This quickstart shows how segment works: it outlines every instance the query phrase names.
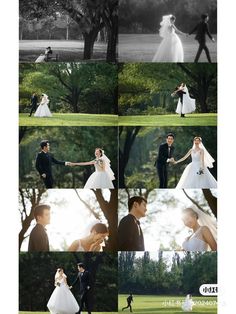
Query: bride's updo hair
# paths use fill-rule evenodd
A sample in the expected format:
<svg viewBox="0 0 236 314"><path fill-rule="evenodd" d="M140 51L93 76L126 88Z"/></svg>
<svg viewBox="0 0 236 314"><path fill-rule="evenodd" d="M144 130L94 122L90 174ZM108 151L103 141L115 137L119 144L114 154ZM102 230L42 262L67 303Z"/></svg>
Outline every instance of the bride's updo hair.
<svg viewBox="0 0 236 314"><path fill-rule="evenodd" d="M194 141L197 139L201 141L202 143L202 138L199 136L195 136L194 139Z"/></svg>
<svg viewBox="0 0 236 314"><path fill-rule="evenodd" d="M171 15L170 20L171 21L175 21L176 19L177 18L173 15Z"/></svg>
<svg viewBox="0 0 236 314"><path fill-rule="evenodd" d="M98 223L96 224L92 227L91 232L96 231L94 232L99 233L103 234L108 233L108 228L105 224L101 223Z"/></svg>
<svg viewBox="0 0 236 314"><path fill-rule="evenodd" d="M184 214L190 214L191 216L196 218L197 220L199 218L197 213L190 207L183 209L182 212Z"/></svg>
<svg viewBox="0 0 236 314"><path fill-rule="evenodd" d="M100 148L95 148L95 152L96 150L100 150L99 151L102 157L103 155L103 150Z"/></svg>

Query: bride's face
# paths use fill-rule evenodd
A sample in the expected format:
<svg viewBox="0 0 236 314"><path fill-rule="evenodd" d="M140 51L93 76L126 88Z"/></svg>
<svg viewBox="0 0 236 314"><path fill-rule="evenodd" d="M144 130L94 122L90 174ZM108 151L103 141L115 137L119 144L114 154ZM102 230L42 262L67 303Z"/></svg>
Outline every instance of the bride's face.
<svg viewBox="0 0 236 314"><path fill-rule="evenodd" d="M198 146L201 142L200 139L196 138L195 140L194 138L194 144Z"/></svg>
<svg viewBox="0 0 236 314"><path fill-rule="evenodd" d="M196 217L190 213L185 213L184 215L183 213L182 220L183 222L185 226L186 226L192 229L192 228L196 225L197 221Z"/></svg>
<svg viewBox="0 0 236 314"><path fill-rule="evenodd" d="M95 232L91 233L93 234L93 240L94 242L98 242L102 243L105 239L107 237L108 233L100 233Z"/></svg>
<svg viewBox="0 0 236 314"><path fill-rule="evenodd" d="M101 153L99 149L98 149L96 150L95 151L95 155L97 158L101 157Z"/></svg>

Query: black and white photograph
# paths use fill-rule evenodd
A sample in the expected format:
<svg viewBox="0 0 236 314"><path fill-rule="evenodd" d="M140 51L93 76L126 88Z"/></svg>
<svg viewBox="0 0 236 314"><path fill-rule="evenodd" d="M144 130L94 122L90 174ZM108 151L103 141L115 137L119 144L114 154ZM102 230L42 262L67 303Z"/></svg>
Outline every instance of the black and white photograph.
<svg viewBox="0 0 236 314"><path fill-rule="evenodd" d="M137 0L120 0L119 5L119 44L118 53L120 62L210 62L217 62L217 0L152 0L147 1Z"/></svg>
<svg viewBox="0 0 236 314"><path fill-rule="evenodd" d="M19 58L20 62L42 63L47 62L77 61L86 60L115 62L117 58L117 41L118 19L118 0L95 0L91 1L77 0L70 0L66 1L62 0L47 0L37 1L19 0Z"/></svg>

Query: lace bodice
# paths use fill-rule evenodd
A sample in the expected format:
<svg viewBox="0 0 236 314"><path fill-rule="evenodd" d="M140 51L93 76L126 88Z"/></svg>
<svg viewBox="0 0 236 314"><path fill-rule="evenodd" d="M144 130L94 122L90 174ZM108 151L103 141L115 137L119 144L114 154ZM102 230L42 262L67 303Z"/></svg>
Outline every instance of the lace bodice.
<svg viewBox="0 0 236 314"><path fill-rule="evenodd" d="M104 162L102 158L98 158L100 159L95 159L95 163L94 168L95 166L95 171L97 171L102 172L106 170L101 167L104 165Z"/></svg>
<svg viewBox="0 0 236 314"><path fill-rule="evenodd" d="M191 153L192 162L197 163L201 163L201 157L200 150L196 151L197 150L192 150Z"/></svg>
<svg viewBox="0 0 236 314"><path fill-rule="evenodd" d="M67 276L64 274L63 275L55 279L55 284L59 283L61 285L66 285L66 280Z"/></svg>
<svg viewBox="0 0 236 314"><path fill-rule="evenodd" d="M202 229L201 227L187 239L184 242L182 246L185 251L207 251L208 249L208 244L203 240L202 235Z"/></svg>

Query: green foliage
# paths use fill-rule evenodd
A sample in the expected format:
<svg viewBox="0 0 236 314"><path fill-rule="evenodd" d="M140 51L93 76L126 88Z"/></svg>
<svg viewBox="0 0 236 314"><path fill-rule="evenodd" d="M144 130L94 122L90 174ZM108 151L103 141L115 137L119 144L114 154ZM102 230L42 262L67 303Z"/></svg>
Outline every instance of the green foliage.
<svg viewBox="0 0 236 314"><path fill-rule="evenodd" d="M205 283L217 283L217 254L214 252L196 253L192 252L184 253L172 253L172 260L170 260L170 253L159 251L156 260L150 259L149 252L144 252L143 257L137 257L135 252L120 252L118 260L119 276L119 293L145 294L166 295L185 295L189 293L196 295L199 295L199 286Z"/></svg>
<svg viewBox="0 0 236 314"><path fill-rule="evenodd" d="M54 288L54 276L57 268L62 266L67 276L68 285L74 281L77 274L77 263L81 262L85 263L86 267L91 273L92 280L94 283L94 311L115 311L117 308L117 258L116 254L100 253L63 253L65 252L56 253L50 252L52 253L21 253L19 257L19 266L20 270L19 285L19 309L22 311L47 311L47 303ZM79 284L73 288L73 294L79 302Z"/></svg>
<svg viewBox="0 0 236 314"><path fill-rule="evenodd" d="M217 66L214 64L192 64L188 63L184 65L152 63L128 63L120 66L119 75L119 111L120 115L149 114L158 114L174 113L176 108L178 99L170 97L176 86L182 82L186 82L191 96L196 99L197 112L216 112L217 100L216 89L217 91Z"/></svg>
<svg viewBox="0 0 236 314"><path fill-rule="evenodd" d="M111 165L116 177L117 169L117 156L115 147L117 147L117 127L71 127L36 127L26 128L20 128L20 133L22 137L19 149L20 154L19 163L20 161L19 174L22 189L28 187L37 188L43 185L35 168L35 161L36 155L40 150L39 143L44 139L48 139L51 144L51 152L56 159L68 161L89 161L94 159L94 150L97 146L103 148L111 161ZM93 167L88 166L82 167L68 167L53 165L53 174L55 181L55 186L59 188L82 188L89 176L94 171Z"/></svg>

